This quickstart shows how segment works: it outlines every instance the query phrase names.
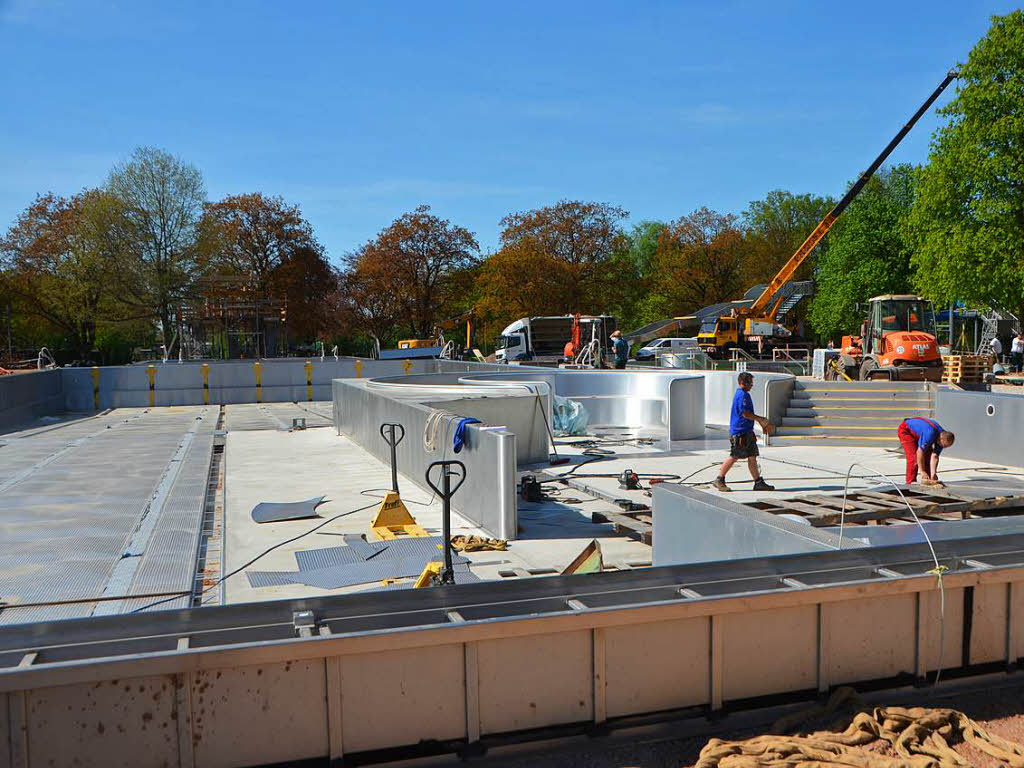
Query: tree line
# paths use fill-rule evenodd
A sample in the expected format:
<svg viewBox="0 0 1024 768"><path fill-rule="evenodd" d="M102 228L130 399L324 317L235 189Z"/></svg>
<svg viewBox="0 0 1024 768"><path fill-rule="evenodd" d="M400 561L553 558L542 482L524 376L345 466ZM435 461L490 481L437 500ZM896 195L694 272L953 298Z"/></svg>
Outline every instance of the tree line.
<svg viewBox="0 0 1024 768"><path fill-rule="evenodd" d="M69 347L81 355L119 345L170 344L176 330L225 283L258 303L287 307L288 342L293 348L320 341L363 352L371 341L386 347L403 337L426 338L442 320L475 309L485 341L516 317L544 314L613 313L625 329L739 297L752 285L768 281L836 201L827 196L774 190L736 214L700 207L667 221L643 219L630 224L630 212L607 202L567 200L505 216L495 252L482 253L474 233L422 206L402 215L357 249L331 260L298 206L257 191L208 202L200 170L162 150L141 147L98 187L67 198L45 193L29 204L0 241L0 304L10 307L9 327L20 345ZM939 112L946 122L934 133L927 163L884 168L871 180L796 276L815 279L816 291L804 318L810 333L822 340L855 330L859 324L857 304L876 294L918 292L944 305L959 300L981 306L997 304L1024 316L1024 77L1024 10L997 17L961 67L956 96Z"/></svg>

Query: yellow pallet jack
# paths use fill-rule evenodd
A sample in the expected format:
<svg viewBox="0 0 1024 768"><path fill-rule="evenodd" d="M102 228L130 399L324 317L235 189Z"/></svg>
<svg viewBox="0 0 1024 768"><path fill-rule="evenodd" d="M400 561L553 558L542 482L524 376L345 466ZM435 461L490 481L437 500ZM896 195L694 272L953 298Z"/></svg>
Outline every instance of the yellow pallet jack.
<svg viewBox="0 0 1024 768"><path fill-rule="evenodd" d="M370 535L377 540L392 540L402 536L419 537L429 537L428 532L419 526L400 498L397 476L397 460L396 453L397 445L404 439L405 431L401 424L393 423L385 423L380 426L381 437L390 445L392 484L392 490L387 493L381 502L370 525Z"/></svg>

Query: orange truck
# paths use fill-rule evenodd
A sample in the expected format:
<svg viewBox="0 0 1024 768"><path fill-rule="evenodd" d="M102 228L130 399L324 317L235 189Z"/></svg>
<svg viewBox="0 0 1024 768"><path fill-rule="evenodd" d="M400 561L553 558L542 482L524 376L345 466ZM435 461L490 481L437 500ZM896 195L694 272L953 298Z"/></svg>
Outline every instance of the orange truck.
<svg viewBox="0 0 1024 768"><path fill-rule="evenodd" d="M908 381L941 381L943 366L936 333L932 305L928 300L918 296L887 294L869 299L869 313L862 325L861 336L843 336L841 352L836 365L826 368L826 379L844 378L864 380L881 379Z"/></svg>

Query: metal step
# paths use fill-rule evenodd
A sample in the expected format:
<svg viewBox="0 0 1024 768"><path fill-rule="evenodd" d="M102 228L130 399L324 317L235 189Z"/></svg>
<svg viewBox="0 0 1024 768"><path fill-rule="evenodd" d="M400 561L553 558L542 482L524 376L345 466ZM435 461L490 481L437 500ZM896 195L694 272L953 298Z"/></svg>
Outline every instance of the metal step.
<svg viewBox="0 0 1024 768"><path fill-rule="evenodd" d="M860 393L850 392L824 392L794 391L791 397L794 401L846 402L876 402L883 403L893 401L899 401L903 402L920 400L931 401L930 394L919 392L881 392L877 393L865 392Z"/></svg>
<svg viewBox="0 0 1024 768"><path fill-rule="evenodd" d="M819 435L825 437L889 437L894 440L898 440L896 433L897 428L890 425L860 426L839 425L784 425L776 428L775 436L808 435Z"/></svg>
<svg viewBox="0 0 1024 768"><path fill-rule="evenodd" d="M894 391L929 391L928 382L853 381L849 382L840 381L799 380L794 383L794 391L814 391L818 392L827 391L877 391L881 390Z"/></svg>
<svg viewBox="0 0 1024 768"><path fill-rule="evenodd" d="M785 416L794 416L806 419L825 416L847 417L862 416L875 416L882 418L889 416L898 416L902 419L912 416L932 416L932 408L930 402L893 403L886 406L801 406L792 402L785 412Z"/></svg>
<svg viewBox="0 0 1024 768"><path fill-rule="evenodd" d="M806 416L801 414L797 416L786 416L781 419L781 427L804 427L813 426L848 427L852 428L869 426L890 428L895 430L906 416L898 415L876 416L871 415L857 416Z"/></svg>
<svg viewBox="0 0 1024 768"><path fill-rule="evenodd" d="M782 446L786 445L799 446L863 447L892 448L900 448L900 444L894 433L891 437L883 436L872 437L833 435L772 435L770 446Z"/></svg>

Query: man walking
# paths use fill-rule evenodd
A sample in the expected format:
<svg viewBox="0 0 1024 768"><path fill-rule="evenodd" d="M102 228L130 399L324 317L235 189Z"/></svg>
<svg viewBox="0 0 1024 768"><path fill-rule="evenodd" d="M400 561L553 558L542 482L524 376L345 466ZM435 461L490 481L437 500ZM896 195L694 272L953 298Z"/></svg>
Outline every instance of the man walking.
<svg viewBox="0 0 1024 768"><path fill-rule="evenodd" d="M616 330L611 333L610 337L612 342L615 359L615 369L625 369L628 358L630 344L622 337L620 330Z"/></svg>
<svg viewBox="0 0 1024 768"><path fill-rule="evenodd" d="M945 430L934 420L923 417L911 417L900 423L898 430L898 436L906 455L906 481L908 485L917 481L919 470L924 479L920 482L924 485L942 485L937 476L939 457L943 449L952 446L955 440L955 433Z"/></svg>
<svg viewBox="0 0 1024 768"><path fill-rule="evenodd" d="M723 463L718 475L712 484L715 489L726 492L732 490L726 485L725 477L737 460L746 459L751 476L754 480L753 491L774 491L774 487L766 483L760 473L757 462L759 452L754 431L755 422L761 426L766 435L770 435L774 429L773 425L765 418L755 414L749 392L753 384L753 376L748 372L741 372L738 377L738 388L734 395L730 419L730 455Z"/></svg>

